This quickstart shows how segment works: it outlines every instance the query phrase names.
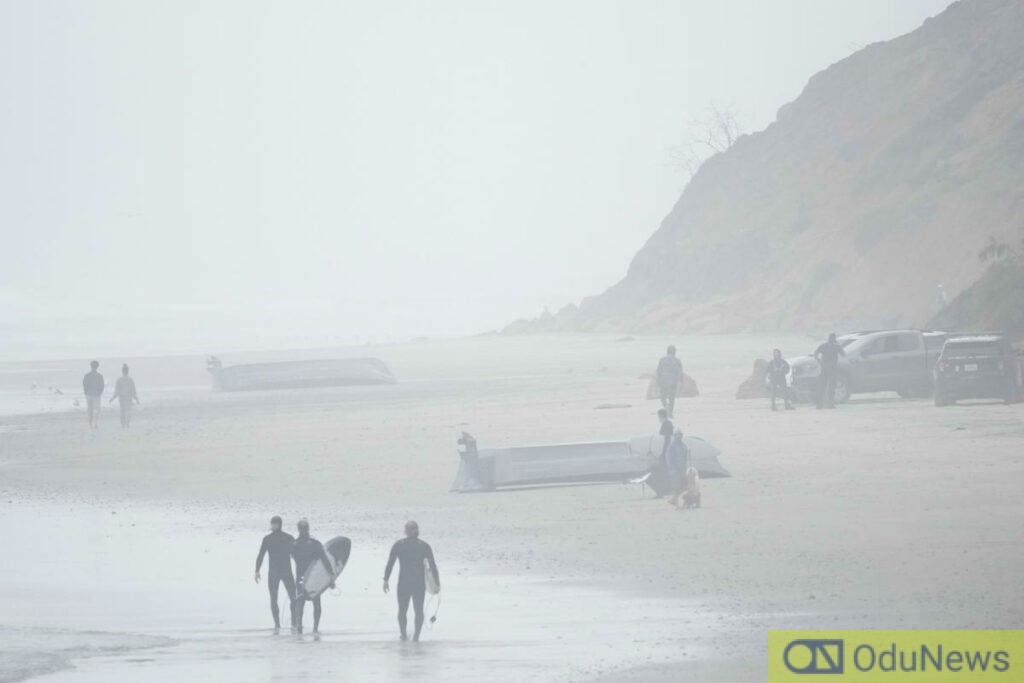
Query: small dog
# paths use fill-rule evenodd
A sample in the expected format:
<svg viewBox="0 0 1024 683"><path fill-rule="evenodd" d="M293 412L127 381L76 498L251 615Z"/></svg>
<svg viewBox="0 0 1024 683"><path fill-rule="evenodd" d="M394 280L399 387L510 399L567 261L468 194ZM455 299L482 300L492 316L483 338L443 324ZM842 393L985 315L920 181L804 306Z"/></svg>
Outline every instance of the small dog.
<svg viewBox="0 0 1024 683"><path fill-rule="evenodd" d="M697 469L691 465L686 469L684 477L685 489L682 494L683 509L694 508L701 508L700 477Z"/></svg>

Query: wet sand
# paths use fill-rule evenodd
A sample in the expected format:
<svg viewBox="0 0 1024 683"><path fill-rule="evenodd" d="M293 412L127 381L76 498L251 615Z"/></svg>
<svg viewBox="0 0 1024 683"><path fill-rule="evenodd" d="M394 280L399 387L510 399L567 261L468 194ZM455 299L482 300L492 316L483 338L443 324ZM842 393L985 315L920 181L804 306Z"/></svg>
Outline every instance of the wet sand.
<svg viewBox="0 0 1024 683"><path fill-rule="evenodd" d="M1 625L172 637L177 645L73 659L77 668L48 676L52 681L163 680L216 667L216 680L289 680L332 672L363 680L413 679L439 673L500 675L510 680L705 681L764 680L767 628L1010 628L1022 623L1024 406L977 403L943 409L886 395L861 397L835 411L769 412L765 401L732 399L755 357L778 345L797 352L813 348L813 340L800 338L716 337L672 340L703 394L676 404L682 428L717 445L735 478L704 482L704 508L678 514L632 485L610 485L459 495L446 493L456 470L455 439L466 428L483 446L624 438L654 431L656 403L644 401L646 379L668 339L592 337L486 337L351 351L382 356L404 382L394 386L231 395L199 389L202 373L180 359L138 363L143 410L130 432L119 430L115 411L107 410L100 431L90 434L80 413L0 418L0 520L32 549L78 537L85 545L58 560L45 553L34 572L0 568ZM265 588L252 585L251 565L268 517L278 512L291 524L305 514L321 540L340 533L354 538L353 561L341 579L341 595L325 598L324 638L318 643L269 636ZM439 623L418 648L395 642L392 600L378 594L385 551L407 518L417 518L438 556L445 590ZM181 390L146 393L145 370L151 364L174 379ZM628 404L627 409L595 410L600 404ZM189 368L180 379L166 367Z"/></svg>

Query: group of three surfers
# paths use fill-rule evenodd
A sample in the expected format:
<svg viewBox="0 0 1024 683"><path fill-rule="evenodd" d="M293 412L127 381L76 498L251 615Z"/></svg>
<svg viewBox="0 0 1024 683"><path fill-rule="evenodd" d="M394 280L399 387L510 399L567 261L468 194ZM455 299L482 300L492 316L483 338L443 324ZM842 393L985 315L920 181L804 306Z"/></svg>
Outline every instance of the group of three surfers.
<svg viewBox="0 0 1024 683"><path fill-rule="evenodd" d="M268 560L268 587L276 634L280 629L280 612L278 602L279 585L283 583L290 602L292 633L303 633L303 615L305 602L312 601L314 610L313 619L313 634L318 636L321 613L321 595L311 596L306 594L301 581L308 568L316 561L323 562L329 576L335 576L333 563L320 542L310 536L309 523L304 519L297 523L298 538L282 531L282 517L274 516L271 520L271 533L264 537L256 561L255 582L260 583L262 565L265 555ZM383 592L390 592L389 580L396 561L400 564L397 588L398 618L401 640L408 640L407 615L410 601L414 608L414 628L413 641L419 641L424 621L424 606L426 590L426 570L428 566L439 590L439 574L430 545L420 539L418 525L414 520L405 524L405 537L393 544L384 572ZM292 574L292 561L296 572Z"/></svg>

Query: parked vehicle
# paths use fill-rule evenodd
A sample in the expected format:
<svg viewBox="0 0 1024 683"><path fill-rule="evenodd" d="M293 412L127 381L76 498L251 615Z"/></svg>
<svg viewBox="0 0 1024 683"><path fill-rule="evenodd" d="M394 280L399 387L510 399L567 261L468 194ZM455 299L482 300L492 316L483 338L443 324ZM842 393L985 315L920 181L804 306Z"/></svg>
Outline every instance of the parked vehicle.
<svg viewBox="0 0 1024 683"><path fill-rule="evenodd" d="M846 355L840 358L835 397L837 403L845 403L852 394L888 391L894 391L904 398L926 397L932 394L934 378L933 370L947 336L945 332L910 330L860 331L837 338ZM791 359L792 386L800 400L813 400L819 390L821 369L814 357L810 355Z"/></svg>
<svg viewBox="0 0 1024 683"><path fill-rule="evenodd" d="M935 406L946 406L962 399L985 398L998 398L1009 404L1021 400L1023 391L1022 364L1021 356L1006 336L1000 333L955 336L946 341L936 367L935 378Z"/></svg>

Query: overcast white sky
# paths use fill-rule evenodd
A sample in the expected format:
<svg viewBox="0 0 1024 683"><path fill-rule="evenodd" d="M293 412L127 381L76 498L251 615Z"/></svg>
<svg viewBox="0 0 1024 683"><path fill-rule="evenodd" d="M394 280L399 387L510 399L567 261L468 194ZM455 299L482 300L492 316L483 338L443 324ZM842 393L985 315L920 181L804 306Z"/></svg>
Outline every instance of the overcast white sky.
<svg viewBox="0 0 1024 683"><path fill-rule="evenodd" d="M688 136L688 124L713 104L733 106L748 132L765 128L781 105L797 96L811 75L865 44L905 33L944 8L947 0L781 0L465 2L61 2L0 0L0 357L36 353L135 353L265 348L479 332L600 292L622 276L630 259L672 206L686 178L672 167L671 150Z"/></svg>

